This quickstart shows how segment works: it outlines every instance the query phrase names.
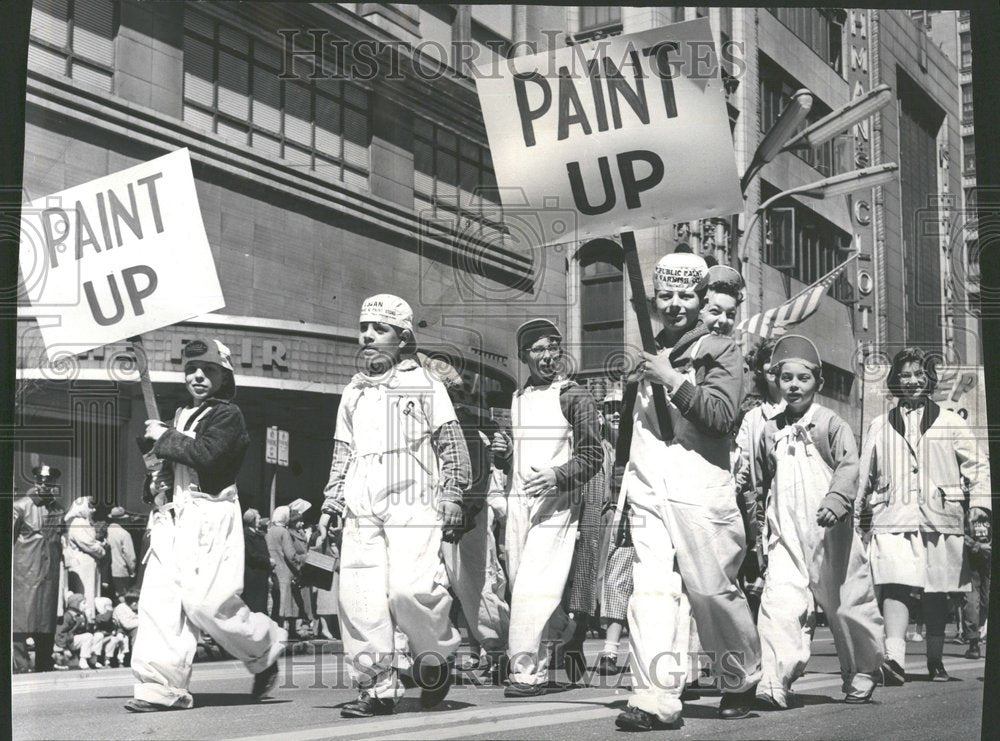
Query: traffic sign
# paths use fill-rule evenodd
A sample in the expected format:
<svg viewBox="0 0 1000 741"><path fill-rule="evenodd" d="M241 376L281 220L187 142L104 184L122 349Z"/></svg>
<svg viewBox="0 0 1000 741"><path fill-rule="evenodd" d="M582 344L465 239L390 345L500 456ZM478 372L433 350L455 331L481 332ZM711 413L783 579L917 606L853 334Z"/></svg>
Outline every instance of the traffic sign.
<svg viewBox="0 0 1000 741"><path fill-rule="evenodd" d="M268 427L266 433L266 449L265 458L267 463L274 464L278 462L278 427Z"/></svg>
<svg viewBox="0 0 1000 741"><path fill-rule="evenodd" d="M289 449L289 433L284 430L278 430L277 449L277 464L280 466L289 466L289 461L288 457Z"/></svg>

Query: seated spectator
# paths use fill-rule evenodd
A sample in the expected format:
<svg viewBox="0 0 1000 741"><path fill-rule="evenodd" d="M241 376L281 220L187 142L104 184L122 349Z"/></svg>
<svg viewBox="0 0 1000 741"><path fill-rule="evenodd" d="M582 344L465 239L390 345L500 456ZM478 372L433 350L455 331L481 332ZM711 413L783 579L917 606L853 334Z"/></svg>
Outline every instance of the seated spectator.
<svg viewBox="0 0 1000 741"><path fill-rule="evenodd" d="M93 654L94 650L95 636L85 615L86 603L83 595L72 593L67 597L62 620L56 631L54 657L56 670L67 670L71 661L75 658L80 669L97 668L97 661ZM99 640L104 640L102 635Z"/></svg>
<svg viewBox="0 0 1000 741"><path fill-rule="evenodd" d="M133 588L119 598L119 603L114 609L112 615L115 626L125 637L124 656L123 665L130 666L131 651L134 644L138 625L138 610L139 592Z"/></svg>
<svg viewBox="0 0 1000 741"><path fill-rule="evenodd" d="M121 663L127 650L128 639L122 631L116 626L113 616L113 607L111 599L107 597L100 597L95 600L95 634L94 653L97 659L98 669L102 666L109 667L118 667ZM97 645L96 635L102 636L101 645Z"/></svg>

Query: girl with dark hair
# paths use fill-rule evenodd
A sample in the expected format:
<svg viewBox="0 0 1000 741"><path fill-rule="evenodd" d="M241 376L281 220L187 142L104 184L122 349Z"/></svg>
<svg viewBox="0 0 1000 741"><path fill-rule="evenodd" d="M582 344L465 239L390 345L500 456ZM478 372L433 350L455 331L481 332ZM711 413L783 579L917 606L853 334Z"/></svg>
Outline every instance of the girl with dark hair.
<svg viewBox="0 0 1000 741"><path fill-rule="evenodd" d="M910 592L919 591L926 629L928 673L933 681L949 680L942 662L944 630L948 617L949 593L970 591L969 569L964 550L964 534L976 522L988 518L991 507L986 457L962 417L941 407L929 398L938 380L933 361L920 348L903 348L894 358L887 380L888 391L899 403L870 424L861 458L860 492L855 516L863 523L869 519L870 563L885 623L887 653L882 675L887 686L905 683L905 634L910 620Z"/></svg>

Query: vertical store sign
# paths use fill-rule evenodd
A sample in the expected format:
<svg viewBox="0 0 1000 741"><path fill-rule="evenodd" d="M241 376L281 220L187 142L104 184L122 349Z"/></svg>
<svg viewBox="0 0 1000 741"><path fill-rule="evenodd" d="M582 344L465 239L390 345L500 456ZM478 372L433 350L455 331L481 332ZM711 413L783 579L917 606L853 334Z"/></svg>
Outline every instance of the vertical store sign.
<svg viewBox="0 0 1000 741"><path fill-rule="evenodd" d="M876 283L874 273L873 248L873 236L871 191L866 191L858 194L852 201L851 219L854 248L860 252L856 285L858 297L857 308L860 320L859 335L863 343L870 343L877 338L877 324L874 313ZM869 45L869 15L866 9L850 9L849 14L849 25L847 77L852 99L860 97L872 87L871 80ZM853 132L854 145L851 165L858 170L872 165L872 118L867 118L854 125Z"/></svg>

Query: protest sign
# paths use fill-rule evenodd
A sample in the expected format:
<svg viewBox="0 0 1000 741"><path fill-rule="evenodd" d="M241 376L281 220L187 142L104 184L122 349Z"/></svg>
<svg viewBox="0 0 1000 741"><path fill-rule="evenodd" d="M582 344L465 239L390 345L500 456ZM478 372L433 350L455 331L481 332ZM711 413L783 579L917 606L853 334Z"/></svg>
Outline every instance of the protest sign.
<svg viewBox="0 0 1000 741"><path fill-rule="evenodd" d="M20 268L24 291L38 317L42 338L50 359L58 352L79 353L222 308L225 304L199 208L188 149L182 149L153 160L34 201L23 208L20 248Z"/></svg>
<svg viewBox="0 0 1000 741"><path fill-rule="evenodd" d="M500 194L517 193L519 210L569 209L576 212L575 233L547 232L538 236L541 244L609 234L665 223L737 213L743 205L723 87L707 18L508 60L504 66L480 68L476 83Z"/></svg>

